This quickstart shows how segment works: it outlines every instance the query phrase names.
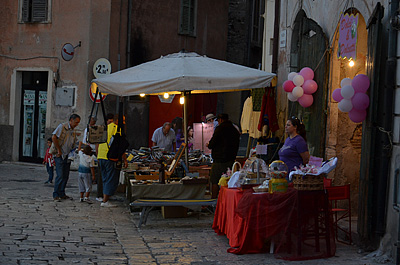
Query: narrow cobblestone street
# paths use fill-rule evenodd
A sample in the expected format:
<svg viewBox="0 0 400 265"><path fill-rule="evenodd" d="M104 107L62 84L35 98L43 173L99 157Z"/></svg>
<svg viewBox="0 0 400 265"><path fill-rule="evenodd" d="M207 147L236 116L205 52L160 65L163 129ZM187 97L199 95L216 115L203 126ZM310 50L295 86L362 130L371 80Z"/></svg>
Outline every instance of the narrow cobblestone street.
<svg viewBox="0 0 400 265"><path fill-rule="evenodd" d="M290 262L277 259L271 254L259 254L237 255L227 253L228 241L225 236L218 236L211 228L213 218L211 214L202 213L199 218L195 215L180 219L163 219L159 210L151 212L146 226L138 229L139 212L130 213L123 194L118 194L112 202L118 206L114 208L101 208L99 203L89 204L79 201L76 171L72 171L66 192L75 199L55 203L52 198L52 186L44 183L47 178L45 167L40 165L20 163L1 163L0 171L0 264L378 264L361 258L367 253L358 254L355 246L338 245L335 257L325 260Z"/></svg>

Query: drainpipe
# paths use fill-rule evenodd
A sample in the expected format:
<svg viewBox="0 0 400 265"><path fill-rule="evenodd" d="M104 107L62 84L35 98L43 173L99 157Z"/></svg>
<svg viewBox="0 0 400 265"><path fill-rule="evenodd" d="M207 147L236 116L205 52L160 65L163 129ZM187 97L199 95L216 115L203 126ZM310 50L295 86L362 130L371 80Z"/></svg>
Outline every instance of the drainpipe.
<svg viewBox="0 0 400 265"><path fill-rule="evenodd" d="M128 15L127 22L128 20L127 31L127 55L126 53L127 59L126 57L127 64L127 68L131 67L131 46L130 48L131 42L131 26L132 8L132 0L128 0Z"/></svg>
<svg viewBox="0 0 400 265"><path fill-rule="evenodd" d="M280 14L280 9L281 1L279 0L275 0L275 8L274 27L273 48L272 67L272 73L277 73L278 67L278 59L279 39L279 34Z"/></svg>
<svg viewBox="0 0 400 265"><path fill-rule="evenodd" d="M397 137L393 137L393 145L400 145L399 138L399 127L397 126L400 122L400 103L398 99L400 95L400 86L396 85L400 82L400 69L396 69L397 63L400 63L400 49L396 50L397 45L397 41L400 37L398 30L400 30L400 19L399 0L393 0L391 3L390 16L390 20L391 28L390 26L389 36L394 38L393 42L389 42L389 52L388 61L391 60L393 67L390 73L394 77L393 84L395 98L394 102L393 121L393 128L397 130ZM396 168L394 174L394 184L393 205L393 209L398 212L400 211L398 199L399 184L400 168ZM397 241L396 246L397 247L396 254L396 264L400 265L400 215L399 218ZM396 136L396 132L394 132L392 136ZM398 166L395 162L395 166ZM391 40L389 37L389 41Z"/></svg>

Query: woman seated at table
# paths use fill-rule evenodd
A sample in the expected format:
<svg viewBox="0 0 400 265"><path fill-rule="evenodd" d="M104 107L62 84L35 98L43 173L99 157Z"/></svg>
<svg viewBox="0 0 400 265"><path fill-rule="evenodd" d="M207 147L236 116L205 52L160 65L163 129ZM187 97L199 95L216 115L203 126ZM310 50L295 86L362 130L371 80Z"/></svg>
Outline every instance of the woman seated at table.
<svg viewBox="0 0 400 265"><path fill-rule="evenodd" d="M289 171L294 170L294 167L298 167L301 165L306 165L309 161L310 156L306 140L306 133L304 124L296 117L291 117L293 118L288 119L285 126L285 131L288 135L287 139L282 147L279 151L279 155L280 159L288 166Z"/></svg>

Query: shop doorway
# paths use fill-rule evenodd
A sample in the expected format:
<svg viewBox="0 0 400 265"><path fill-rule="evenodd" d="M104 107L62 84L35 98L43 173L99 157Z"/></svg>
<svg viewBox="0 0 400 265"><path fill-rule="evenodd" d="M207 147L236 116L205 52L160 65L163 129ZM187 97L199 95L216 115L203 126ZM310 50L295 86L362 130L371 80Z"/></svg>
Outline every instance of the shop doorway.
<svg viewBox="0 0 400 265"><path fill-rule="evenodd" d="M351 121L347 113L341 112L338 108L338 103L332 99L332 92L337 88L341 87L340 83L342 79L347 78L353 79L357 74L366 74L366 62L368 38L365 21L361 14L354 8L345 13L358 15L356 58L354 58L354 66L350 66L348 58L338 58L338 52L339 32L336 32L335 37L332 44L333 50L331 54L331 75L329 87L328 108L327 136L326 147L326 155L328 158L333 157L338 157L338 163L336 169L327 176L333 180L333 185L338 186L350 183L351 193L351 203L353 216L357 213L359 198L360 165L362 149L362 142L363 128L362 123L355 123Z"/></svg>
<svg viewBox="0 0 400 265"><path fill-rule="evenodd" d="M310 107L306 108L301 107L298 102L289 102L289 117L295 116L303 121L306 129L307 137L307 142L309 149L311 155L324 158L325 154L326 99L327 97L328 65L327 49L328 45L328 40L321 27L314 21L306 17L304 10L300 10L296 17L294 25L293 34L291 42L291 49L290 68L291 72L298 72L304 67L309 67L314 70L315 75L314 78L318 85L317 93L313 94L314 102Z"/></svg>
<svg viewBox="0 0 400 265"><path fill-rule="evenodd" d="M19 160L21 161L38 163L42 162L47 148L46 144L45 133L46 119L47 97L48 72L42 71L27 71L22 73L22 91L20 119L20 141Z"/></svg>

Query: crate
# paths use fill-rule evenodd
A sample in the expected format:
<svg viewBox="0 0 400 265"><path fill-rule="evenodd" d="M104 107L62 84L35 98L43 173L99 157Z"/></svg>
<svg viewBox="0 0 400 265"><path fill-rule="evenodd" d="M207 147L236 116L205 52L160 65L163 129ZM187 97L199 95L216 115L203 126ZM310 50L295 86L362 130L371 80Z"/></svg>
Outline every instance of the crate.
<svg viewBox="0 0 400 265"><path fill-rule="evenodd" d="M303 175L297 174L293 174L292 181L293 179L293 185L295 189L300 190L323 190L324 188L323 182L325 175L326 174L314 175L307 175L309 174Z"/></svg>

